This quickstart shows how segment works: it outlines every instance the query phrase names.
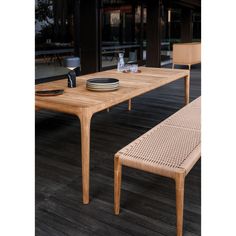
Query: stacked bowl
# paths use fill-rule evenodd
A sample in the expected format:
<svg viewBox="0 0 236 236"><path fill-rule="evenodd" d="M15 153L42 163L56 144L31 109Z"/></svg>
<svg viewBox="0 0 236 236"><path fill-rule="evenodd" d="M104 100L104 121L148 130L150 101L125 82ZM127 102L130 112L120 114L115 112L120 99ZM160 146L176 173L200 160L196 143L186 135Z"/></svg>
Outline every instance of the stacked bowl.
<svg viewBox="0 0 236 236"><path fill-rule="evenodd" d="M119 80L114 78L93 78L95 79L91 79L87 80L86 87L88 90L95 91L113 91L118 89L119 87Z"/></svg>

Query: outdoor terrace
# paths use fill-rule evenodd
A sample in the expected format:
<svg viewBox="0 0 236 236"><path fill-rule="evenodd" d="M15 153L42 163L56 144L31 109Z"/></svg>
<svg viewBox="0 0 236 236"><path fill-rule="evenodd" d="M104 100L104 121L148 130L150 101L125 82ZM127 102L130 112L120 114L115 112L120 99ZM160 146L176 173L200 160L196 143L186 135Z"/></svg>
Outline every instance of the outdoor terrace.
<svg viewBox="0 0 236 236"><path fill-rule="evenodd" d="M179 80L134 99L131 112L127 110L127 102L111 108L109 114L105 111L95 114L92 120L91 131L90 196L90 205L83 205L82 200L80 144L80 125L77 117L64 114L45 111L36 112L36 232L36 236L86 235L175 235L176 231L175 206L175 194L174 181L160 176L128 168L123 168L121 200L121 212L119 216L115 216L113 210L113 172L114 154L123 147L144 133L181 108L184 104L184 91L183 80ZM186 178L185 192L184 235L201 235L201 165L200 160ZM194 65L191 71L190 101L201 95L201 69L199 65Z"/></svg>

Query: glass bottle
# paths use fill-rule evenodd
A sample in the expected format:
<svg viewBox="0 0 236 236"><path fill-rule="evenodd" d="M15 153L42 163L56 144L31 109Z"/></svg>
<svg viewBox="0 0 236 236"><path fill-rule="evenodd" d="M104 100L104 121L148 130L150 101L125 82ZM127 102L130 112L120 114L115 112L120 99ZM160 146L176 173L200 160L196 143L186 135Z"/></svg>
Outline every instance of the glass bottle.
<svg viewBox="0 0 236 236"><path fill-rule="evenodd" d="M124 59L124 53L119 53L119 55L117 67L117 71L122 72L124 69L125 64Z"/></svg>

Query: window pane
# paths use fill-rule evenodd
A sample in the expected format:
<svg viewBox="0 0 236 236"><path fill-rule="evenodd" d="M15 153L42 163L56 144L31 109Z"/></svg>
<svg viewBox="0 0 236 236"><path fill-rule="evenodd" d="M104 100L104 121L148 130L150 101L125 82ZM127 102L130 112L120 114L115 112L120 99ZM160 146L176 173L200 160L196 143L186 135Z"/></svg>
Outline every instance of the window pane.
<svg viewBox="0 0 236 236"><path fill-rule="evenodd" d="M123 1L119 0L115 1L109 0L103 0L102 3L102 53L102 68L106 68L117 65L118 54L122 52L125 54L125 61L131 63L136 63L141 60L141 21L141 6L138 2L134 1Z"/></svg>
<svg viewBox="0 0 236 236"><path fill-rule="evenodd" d="M74 39L73 0L36 0L35 9L35 71L36 79L60 75L66 74L68 72L67 68L63 67L62 62L64 57L70 55L74 55Z"/></svg>

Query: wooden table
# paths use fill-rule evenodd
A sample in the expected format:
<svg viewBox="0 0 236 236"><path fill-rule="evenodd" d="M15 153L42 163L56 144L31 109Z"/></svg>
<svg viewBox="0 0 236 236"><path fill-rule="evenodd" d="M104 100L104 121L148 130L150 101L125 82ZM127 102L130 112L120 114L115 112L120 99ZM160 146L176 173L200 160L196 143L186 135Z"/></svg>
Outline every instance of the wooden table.
<svg viewBox="0 0 236 236"><path fill-rule="evenodd" d="M67 80L60 80L36 85L36 90L47 89L63 89L65 90L64 94L58 96L44 97L36 96L36 103L35 101L36 110L40 109L44 109L76 115L80 119L81 127L82 170L83 203L88 205L89 201L89 175L90 167L89 169L90 157L90 130L91 118L95 113L128 100L129 100L129 109L131 109L131 99L145 93L179 79L184 78L185 80L185 104L189 104L189 97L190 75L188 70L142 67L140 67L141 73L122 73L115 70L111 70L100 72L78 77L77 80L77 88L67 88ZM117 91L107 92L98 92L88 91L86 88L86 80L92 78L109 77L120 79L120 87Z"/></svg>

